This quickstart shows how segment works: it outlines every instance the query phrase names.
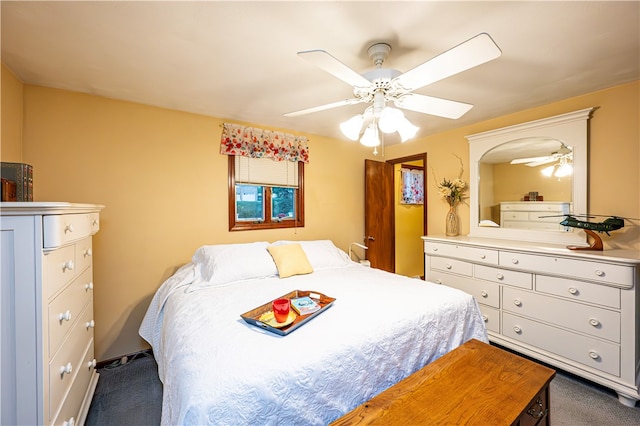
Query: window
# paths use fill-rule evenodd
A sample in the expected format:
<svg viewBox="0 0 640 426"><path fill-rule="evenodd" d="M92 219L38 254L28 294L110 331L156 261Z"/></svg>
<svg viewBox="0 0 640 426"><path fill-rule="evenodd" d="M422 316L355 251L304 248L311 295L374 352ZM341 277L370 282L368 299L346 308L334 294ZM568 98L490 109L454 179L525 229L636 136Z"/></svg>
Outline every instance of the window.
<svg viewBox="0 0 640 426"><path fill-rule="evenodd" d="M304 162L274 161L270 159L230 155L228 160L229 188L229 231L300 227L304 226Z"/></svg>

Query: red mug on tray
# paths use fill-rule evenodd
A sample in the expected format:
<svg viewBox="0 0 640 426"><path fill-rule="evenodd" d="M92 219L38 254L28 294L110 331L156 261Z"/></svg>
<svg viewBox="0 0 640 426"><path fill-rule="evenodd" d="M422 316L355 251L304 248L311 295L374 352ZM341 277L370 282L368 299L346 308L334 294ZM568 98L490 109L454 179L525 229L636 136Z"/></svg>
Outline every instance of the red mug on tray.
<svg viewBox="0 0 640 426"><path fill-rule="evenodd" d="M281 298L273 301L272 304L274 316L277 322L281 323L286 321L288 317L290 309L290 300L285 298Z"/></svg>

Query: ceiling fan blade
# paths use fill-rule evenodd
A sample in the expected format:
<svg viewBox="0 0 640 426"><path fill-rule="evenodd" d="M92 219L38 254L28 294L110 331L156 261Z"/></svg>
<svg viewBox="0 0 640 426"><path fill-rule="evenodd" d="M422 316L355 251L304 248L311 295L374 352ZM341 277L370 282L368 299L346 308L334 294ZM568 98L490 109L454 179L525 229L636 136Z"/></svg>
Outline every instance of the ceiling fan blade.
<svg viewBox="0 0 640 426"><path fill-rule="evenodd" d="M310 50L298 52L298 56L310 63L317 66L341 80L349 84L354 87L367 87L371 85L371 82L344 64L327 52L323 50Z"/></svg>
<svg viewBox="0 0 640 426"><path fill-rule="evenodd" d="M542 165L553 162L557 160L555 157L547 157L546 159L542 159L537 161L533 161L526 164L526 166L532 167L536 167Z"/></svg>
<svg viewBox="0 0 640 426"><path fill-rule="evenodd" d="M481 33L476 36L458 45L397 77L394 81L406 90L414 90L469 69L495 59L501 55L501 50L487 33Z"/></svg>
<svg viewBox="0 0 640 426"><path fill-rule="evenodd" d="M536 157L522 158L511 160L510 164L521 164L533 162L542 161L546 160L553 157L547 156L543 156L541 157Z"/></svg>
<svg viewBox="0 0 640 426"><path fill-rule="evenodd" d="M354 98L348 99L314 107L292 112L283 114L288 117L295 117L311 113L325 110L342 106L351 105L363 102L361 99Z"/></svg>
<svg viewBox="0 0 640 426"><path fill-rule="evenodd" d="M406 109L422 113L454 119L459 118L472 108L473 105L465 103L449 100L428 96L413 93L405 95L394 101L395 105L400 108Z"/></svg>

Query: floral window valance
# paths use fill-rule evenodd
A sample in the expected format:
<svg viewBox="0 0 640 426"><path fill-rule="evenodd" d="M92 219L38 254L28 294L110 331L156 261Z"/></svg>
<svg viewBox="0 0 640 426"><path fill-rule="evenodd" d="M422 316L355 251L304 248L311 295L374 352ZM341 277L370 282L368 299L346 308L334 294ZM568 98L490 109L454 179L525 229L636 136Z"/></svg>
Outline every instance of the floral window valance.
<svg viewBox="0 0 640 426"><path fill-rule="evenodd" d="M413 169L401 168L402 183L401 192L401 197L400 204L424 204L424 175L423 170Z"/></svg>
<svg viewBox="0 0 640 426"><path fill-rule="evenodd" d="M227 123L224 123L221 141L220 154L244 156L255 158L271 158L276 161L287 161L309 163L309 158L308 139L305 137L279 132Z"/></svg>

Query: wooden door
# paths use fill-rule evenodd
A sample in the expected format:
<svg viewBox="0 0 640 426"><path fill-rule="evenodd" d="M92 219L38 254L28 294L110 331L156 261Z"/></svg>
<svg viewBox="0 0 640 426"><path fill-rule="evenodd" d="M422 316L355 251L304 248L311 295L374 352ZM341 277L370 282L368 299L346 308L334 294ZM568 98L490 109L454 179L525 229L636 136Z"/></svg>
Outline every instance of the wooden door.
<svg viewBox="0 0 640 426"><path fill-rule="evenodd" d="M395 273L395 241L394 210L393 165L388 163L369 160L365 160L365 235L364 244L368 247L367 258L373 267Z"/></svg>

